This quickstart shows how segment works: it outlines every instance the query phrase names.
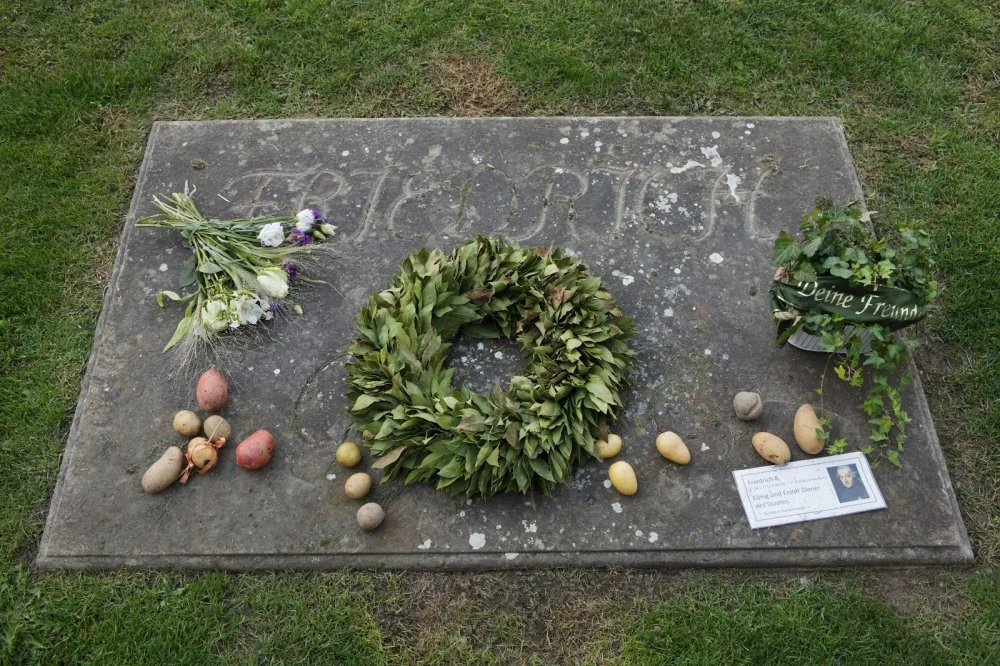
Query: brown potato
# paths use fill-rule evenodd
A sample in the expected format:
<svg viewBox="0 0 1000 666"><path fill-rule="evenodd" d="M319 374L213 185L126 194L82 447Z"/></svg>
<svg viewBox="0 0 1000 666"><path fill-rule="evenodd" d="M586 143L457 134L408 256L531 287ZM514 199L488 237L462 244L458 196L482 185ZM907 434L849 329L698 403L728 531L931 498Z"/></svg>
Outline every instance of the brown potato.
<svg viewBox="0 0 1000 666"><path fill-rule="evenodd" d="M820 424L813 407L809 404L803 404L797 410L794 417L794 437L799 447L808 454L817 454L823 450L825 442L819 437L817 432L820 428Z"/></svg>
<svg viewBox="0 0 1000 666"><path fill-rule="evenodd" d="M202 410L208 413L218 412L225 408L228 400L228 385L224 377L216 368L213 367L203 373L197 382L196 391L197 402Z"/></svg>
<svg viewBox="0 0 1000 666"><path fill-rule="evenodd" d="M742 391L736 394L733 401L733 406L737 417L744 421L755 421L761 417L763 409L763 402L761 397L758 393Z"/></svg>
<svg viewBox="0 0 1000 666"><path fill-rule="evenodd" d="M356 516L359 526L366 531L371 531L377 528L383 521L385 516L385 512L379 504L371 502L360 507L357 512Z"/></svg>
<svg viewBox="0 0 1000 666"><path fill-rule="evenodd" d="M266 466L272 457L275 446L275 439L269 432L263 429L259 429L241 442L236 449L236 462L239 467L249 470L259 470Z"/></svg>
<svg viewBox="0 0 1000 666"><path fill-rule="evenodd" d="M166 489L178 479L184 466L184 455L179 447L170 446L160 458L149 467L142 477L142 488L148 493L157 493Z"/></svg>
<svg viewBox="0 0 1000 666"><path fill-rule="evenodd" d="M211 415L204 420L204 430L205 436L214 444L218 444L221 440L223 444L231 438L231 427L227 420L218 415Z"/></svg>
<svg viewBox="0 0 1000 666"><path fill-rule="evenodd" d="M779 465L783 465L789 462L791 456L789 447L782 439L768 432L757 432L752 439L752 445L756 452L762 457L770 462Z"/></svg>

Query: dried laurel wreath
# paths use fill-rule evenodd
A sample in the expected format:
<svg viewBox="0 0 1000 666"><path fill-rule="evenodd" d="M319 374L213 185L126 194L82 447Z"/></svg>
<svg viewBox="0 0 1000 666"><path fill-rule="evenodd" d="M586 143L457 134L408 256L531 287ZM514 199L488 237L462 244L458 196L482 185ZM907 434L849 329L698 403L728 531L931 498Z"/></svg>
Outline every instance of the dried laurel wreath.
<svg viewBox="0 0 1000 666"><path fill-rule="evenodd" d="M386 289L372 296L359 313L359 336L349 350L348 381L352 413L368 447L378 459L373 467L386 469L385 479L403 475L405 483L432 482L449 494L471 497L511 491L551 493L557 484L569 482L577 465L596 454L594 438L622 403L620 394L633 357L625 342L635 329L597 277L587 275L586 266L558 250L524 249L501 240L478 237L449 253L422 250L409 257ZM515 338L526 358L525 374L512 377L509 388L484 395L452 386L453 369L445 367L447 353L459 332L475 337Z"/></svg>

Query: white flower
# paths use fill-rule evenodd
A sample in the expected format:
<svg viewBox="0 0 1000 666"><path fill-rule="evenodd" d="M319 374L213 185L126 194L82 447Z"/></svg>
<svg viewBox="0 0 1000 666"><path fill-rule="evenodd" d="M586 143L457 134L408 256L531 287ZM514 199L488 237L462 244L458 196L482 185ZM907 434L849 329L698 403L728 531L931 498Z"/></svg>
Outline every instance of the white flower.
<svg viewBox="0 0 1000 666"><path fill-rule="evenodd" d="M256 298L250 295L244 294L234 301L235 307L235 318L239 324L249 324L254 325L259 322L264 313L263 309L257 302Z"/></svg>
<svg viewBox="0 0 1000 666"><path fill-rule="evenodd" d="M322 233L331 238L334 235L337 228L336 226L328 223L323 223L320 228Z"/></svg>
<svg viewBox="0 0 1000 666"><path fill-rule="evenodd" d="M288 279L286 273L280 268L270 268L257 275L257 282L268 297L276 299L284 298L288 292Z"/></svg>
<svg viewBox="0 0 1000 666"><path fill-rule="evenodd" d="M265 321L269 321L274 318L274 314L271 309L271 303L267 296L262 294L256 295L257 301L262 310L262 317Z"/></svg>
<svg viewBox="0 0 1000 666"><path fill-rule="evenodd" d="M285 238L282 222L275 222L264 225L258 235L258 238L263 246L272 247L279 247Z"/></svg>
<svg viewBox="0 0 1000 666"><path fill-rule="evenodd" d="M311 209L304 209L296 214L297 220L295 227L304 233L309 232L315 224L315 217Z"/></svg>
<svg viewBox="0 0 1000 666"><path fill-rule="evenodd" d="M229 308L228 304L225 300L215 299L211 299L202 307L201 318L204 326L209 329L216 332L222 331L229 326Z"/></svg>

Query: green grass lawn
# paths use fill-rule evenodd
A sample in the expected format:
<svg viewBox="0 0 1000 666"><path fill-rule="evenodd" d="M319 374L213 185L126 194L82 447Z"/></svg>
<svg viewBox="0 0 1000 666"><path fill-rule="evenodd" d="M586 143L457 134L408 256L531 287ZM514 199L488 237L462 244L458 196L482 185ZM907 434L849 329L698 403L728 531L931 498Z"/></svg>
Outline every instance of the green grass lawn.
<svg viewBox="0 0 1000 666"><path fill-rule="evenodd" d="M535 663L998 663L1000 653L1000 304L1000 9L995 0L767 2L484 1L250 0L135 2L0 2L0 663ZM975 569L950 572L786 574L555 571L517 574L446 575L365 573L275 574L43 573L31 570L145 140L155 119L475 114L830 115L842 117L870 206L885 219L923 219L937 240L944 293L938 309L921 328L926 344L917 359L978 561Z"/></svg>

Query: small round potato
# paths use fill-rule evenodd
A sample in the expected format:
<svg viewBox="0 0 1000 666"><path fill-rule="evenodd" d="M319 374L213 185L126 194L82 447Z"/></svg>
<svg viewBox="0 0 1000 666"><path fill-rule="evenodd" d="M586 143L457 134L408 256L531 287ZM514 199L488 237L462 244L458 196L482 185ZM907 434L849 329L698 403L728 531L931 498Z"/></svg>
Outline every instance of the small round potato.
<svg viewBox="0 0 1000 666"><path fill-rule="evenodd" d="M366 531L371 531L376 529L383 522L385 515L384 511L380 505L374 502L370 502L360 507L357 512L357 520L360 527Z"/></svg>
<svg viewBox="0 0 1000 666"><path fill-rule="evenodd" d="M359 446L353 442L347 441L338 446L336 453L336 461L343 466L348 468L352 468L356 466L361 462L362 454Z"/></svg>
<svg viewBox="0 0 1000 666"><path fill-rule="evenodd" d="M345 494L351 499L360 499L366 496L370 491L372 487L372 479L370 475L363 472L352 474L345 483Z"/></svg>
<svg viewBox="0 0 1000 666"><path fill-rule="evenodd" d="M608 433L607 440L597 440L596 447L598 455L603 459L611 458L618 454L621 450L623 442L621 437L615 434Z"/></svg>
<svg viewBox="0 0 1000 666"><path fill-rule="evenodd" d="M763 409L763 402L761 397L758 393L742 391L736 394L733 401L733 406L737 417L744 421L755 421L761 417Z"/></svg>
<svg viewBox="0 0 1000 666"><path fill-rule="evenodd" d="M211 415L206 418L204 422L204 431L205 435L213 444L217 444L221 440L229 440L231 436L231 427L227 420L218 415Z"/></svg>
<svg viewBox="0 0 1000 666"><path fill-rule="evenodd" d="M186 437L192 437L198 434L202 425L201 421L197 414L189 410L181 410L176 413L173 419L173 427L176 432Z"/></svg>

